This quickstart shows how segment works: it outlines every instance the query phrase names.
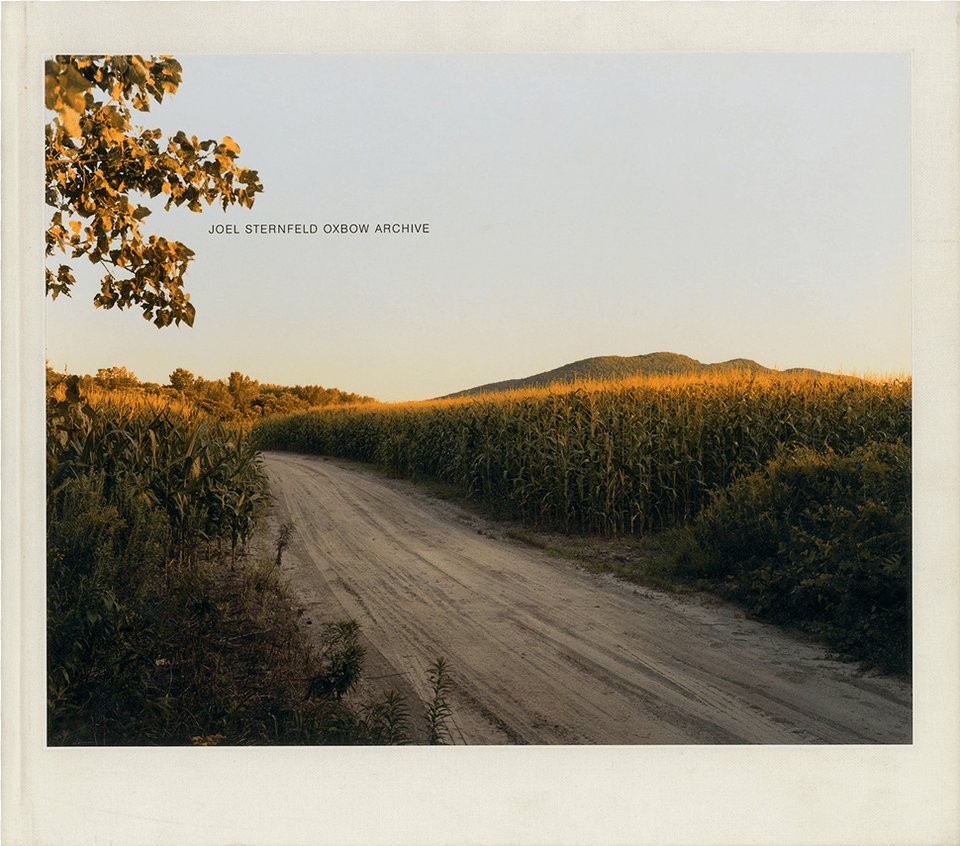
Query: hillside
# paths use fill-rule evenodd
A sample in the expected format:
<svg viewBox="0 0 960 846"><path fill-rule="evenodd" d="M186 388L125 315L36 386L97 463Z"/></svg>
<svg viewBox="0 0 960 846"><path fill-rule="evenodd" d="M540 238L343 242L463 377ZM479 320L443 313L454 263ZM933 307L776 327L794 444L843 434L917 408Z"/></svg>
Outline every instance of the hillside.
<svg viewBox="0 0 960 846"><path fill-rule="evenodd" d="M691 373L715 373L733 370L755 373L773 373L774 369L763 366L752 360L739 358L720 363L706 364L684 355L667 352L658 352L628 357L618 356L603 356L588 358L528 377L487 384L448 395L442 398L451 398L484 393L492 393L533 388L538 388L584 380L616 380L643 376ZM826 375L814 370L803 368L793 368L779 372L794 375Z"/></svg>

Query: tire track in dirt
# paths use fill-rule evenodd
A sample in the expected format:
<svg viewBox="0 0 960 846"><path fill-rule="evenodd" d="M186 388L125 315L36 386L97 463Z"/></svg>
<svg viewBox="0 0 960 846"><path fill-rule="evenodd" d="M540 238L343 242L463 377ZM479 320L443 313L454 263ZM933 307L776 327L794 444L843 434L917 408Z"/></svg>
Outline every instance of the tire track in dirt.
<svg viewBox="0 0 960 846"><path fill-rule="evenodd" d="M471 744L909 743L911 738L911 688L900 680L860 675L854 666L827 659L821 648L793 640L777 628L734 617L731 609L673 597L586 572L542 552L496 536L496 529L481 519L423 494L410 484L316 458L268 452L264 462L277 503L275 519L296 524L296 533L284 560L284 571L295 593L323 598L329 605L327 618L354 617L378 655L424 700L430 697L426 671L440 654L448 661L453 682L451 732L455 742Z"/></svg>

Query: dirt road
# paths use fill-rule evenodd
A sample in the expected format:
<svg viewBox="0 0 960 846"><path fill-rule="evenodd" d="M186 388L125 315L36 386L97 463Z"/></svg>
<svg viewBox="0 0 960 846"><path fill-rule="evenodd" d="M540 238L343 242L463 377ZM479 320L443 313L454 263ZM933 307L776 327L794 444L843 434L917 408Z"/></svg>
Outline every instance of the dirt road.
<svg viewBox="0 0 960 846"><path fill-rule="evenodd" d="M672 596L580 570L573 564L503 537L496 526L419 491L413 485L316 458L269 452L264 461L277 504L272 520L296 523L294 538L284 557L284 574L315 623L350 617L360 621L381 687L397 687L429 699L426 671L438 656L445 656L453 681L451 732L453 742L463 744L850 744L911 742L911 686L898 680L860 675L854 666L830 660L821 648L796 641L774 627L742 619L730 608Z"/></svg>

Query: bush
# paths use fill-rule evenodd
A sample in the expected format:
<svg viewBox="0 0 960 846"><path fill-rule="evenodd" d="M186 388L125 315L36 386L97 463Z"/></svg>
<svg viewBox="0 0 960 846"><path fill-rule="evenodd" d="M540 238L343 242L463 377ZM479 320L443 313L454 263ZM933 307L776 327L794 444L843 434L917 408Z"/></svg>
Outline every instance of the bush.
<svg viewBox="0 0 960 846"><path fill-rule="evenodd" d="M359 710L344 697L360 681L364 654L355 620L326 624L326 646L317 655L298 628L297 615L284 594L274 562L237 566L224 555L179 567L167 555L171 532L166 514L150 506L129 482L119 482L105 495L103 475L68 480L48 499L48 628L47 633L48 707L47 733L49 745L400 744L411 742L410 712L406 700L395 691L385 691L381 704Z"/></svg>
<svg viewBox="0 0 960 846"><path fill-rule="evenodd" d="M49 733L52 744L71 736L87 743L103 740L105 727L140 720L141 714L162 712L166 699L148 681L158 656L152 647L164 603L161 590L166 550L170 542L169 524L161 513L147 507L137 491L125 482L118 482L109 498L104 493L103 473L67 481L48 500L47 580L48 602L47 642Z"/></svg>
<svg viewBox="0 0 960 846"><path fill-rule="evenodd" d="M725 594L744 603L756 616L779 623L803 624L820 633L827 644L839 652L892 672L909 672L911 645L911 452L906 444L873 442L846 455L803 449L783 453L759 471L737 480L721 491L693 524L688 545L674 553L675 573L725 584Z"/></svg>

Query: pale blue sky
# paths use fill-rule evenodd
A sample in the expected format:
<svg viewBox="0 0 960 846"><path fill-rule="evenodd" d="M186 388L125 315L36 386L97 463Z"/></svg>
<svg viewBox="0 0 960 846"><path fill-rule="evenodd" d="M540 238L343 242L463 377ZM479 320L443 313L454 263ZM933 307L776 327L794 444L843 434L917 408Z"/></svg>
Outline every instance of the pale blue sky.
<svg viewBox="0 0 960 846"><path fill-rule="evenodd" d="M675 351L709 363L745 356L768 366L896 372L911 370L910 65L908 54L611 55L183 56L183 83L176 97L137 119L145 126L209 138L233 137L242 148L240 163L258 170L265 188L252 210L154 213L146 230L183 241L197 252L186 283L198 313L194 327L155 329L136 310L101 312L92 308L93 276L84 276L72 299L47 303L47 355L52 366L80 374L123 364L144 381L165 382L177 366L212 380L237 369L262 382L324 385L392 401L433 397L488 382L525 376L590 356ZM370 235L211 235L212 224L370 223ZM429 235L373 234L377 222L430 223Z"/></svg>

